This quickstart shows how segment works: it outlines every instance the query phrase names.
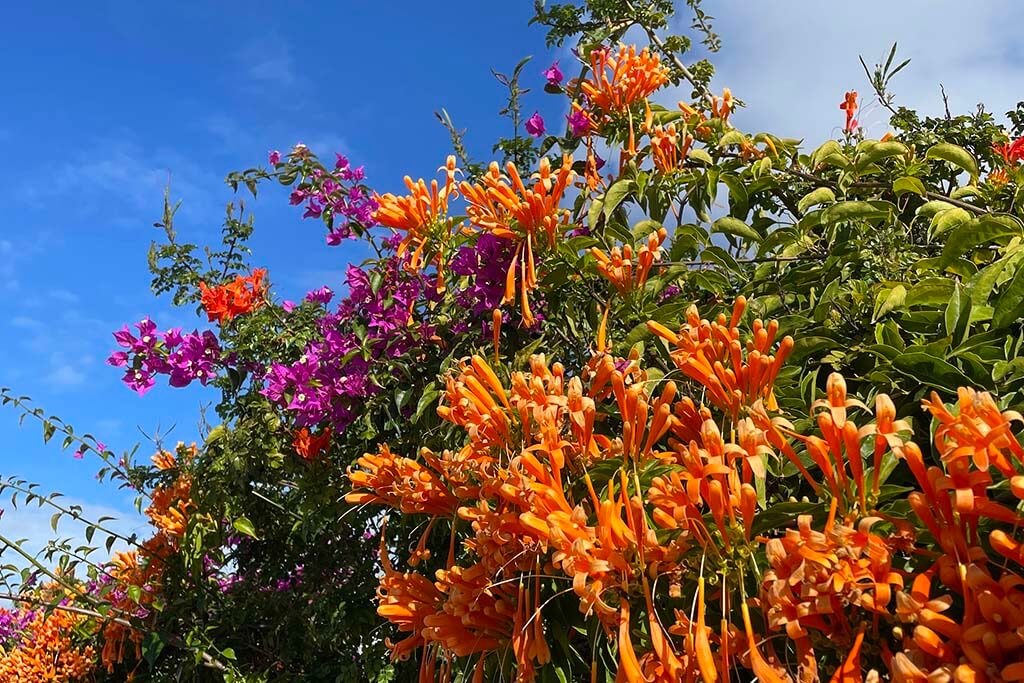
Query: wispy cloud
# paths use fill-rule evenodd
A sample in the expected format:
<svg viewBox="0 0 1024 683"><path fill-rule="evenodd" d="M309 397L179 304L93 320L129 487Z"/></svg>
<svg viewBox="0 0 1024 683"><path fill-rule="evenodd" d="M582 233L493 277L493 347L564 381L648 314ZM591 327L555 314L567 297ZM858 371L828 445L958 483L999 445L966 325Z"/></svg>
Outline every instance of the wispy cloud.
<svg viewBox="0 0 1024 683"><path fill-rule="evenodd" d="M58 389L65 389L74 388L83 385L86 380L86 376L79 366L73 365L69 363L62 363L53 367L44 378L45 382Z"/></svg>
<svg viewBox="0 0 1024 683"><path fill-rule="evenodd" d="M253 88L263 90L271 89L275 91L291 90L304 84L304 80L299 71L290 46L278 35L271 34L258 41L252 42L239 52L237 58L244 71L245 76Z"/></svg>
<svg viewBox="0 0 1024 683"><path fill-rule="evenodd" d="M24 201L38 207L52 206L54 201L66 197L74 198L65 204L80 215L100 220L96 227L150 225L160 214L165 188L170 184L173 196L186 198L181 213L208 219L221 213L221 204L215 192L220 188L222 177L177 151L148 148L130 141L97 142L68 160L41 171L49 180L44 189L36 183L26 182L17 195Z"/></svg>
<svg viewBox="0 0 1024 683"><path fill-rule="evenodd" d="M107 536L100 531L95 534L91 543L85 537L85 526L69 517L59 522L56 534L51 525L51 519L56 510L46 505L21 504L15 509L7 499L0 522L0 534L13 541L26 539L21 548L45 564L45 559L41 554L50 539L67 539L72 548L83 546L99 547L97 559L107 557L105 543ZM143 537L147 532L145 521L128 509L119 509L100 503L72 498L62 497L60 502L66 509L76 505L82 507L82 516L94 522L105 515L115 519L103 522L104 526L129 538L134 532ZM28 566L23 557L14 551L0 547L0 561L21 567ZM123 550L127 547L119 540L111 550Z"/></svg>
<svg viewBox="0 0 1024 683"><path fill-rule="evenodd" d="M857 89L869 104L869 87L857 56L862 55L869 66L884 58L894 41L900 45L896 56L913 60L891 83L898 102L933 116L943 113L939 84L943 83L954 113L970 112L981 99L997 116L1012 108L1020 97L1019 84L1024 81L1024 57L1016 36L1020 4L1006 0L981 3L964 3L953 0L865 0L855 3L821 2L817 0L779 0L755 3L744 0L715 0L706 7L717 18L716 27L725 40L722 52L711 57L717 68L715 89L727 86L749 106L735 117L740 128L770 131L786 136L804 136L811 145L837 133L843 117L838 105L846 89ZM888 113L877 106L865 108L860 119L875 138L887 132ZM688 96L688 88L682 88L663 99L668 104Z"/></svg>
<svg viewBox="0 0 1024 683"><path fill-rule="evenodd" d="M80 302L80 297L76 294L65 289L61 289L53 289L48 292L48 296L54 300L66 304L74 304Z"/></svg>

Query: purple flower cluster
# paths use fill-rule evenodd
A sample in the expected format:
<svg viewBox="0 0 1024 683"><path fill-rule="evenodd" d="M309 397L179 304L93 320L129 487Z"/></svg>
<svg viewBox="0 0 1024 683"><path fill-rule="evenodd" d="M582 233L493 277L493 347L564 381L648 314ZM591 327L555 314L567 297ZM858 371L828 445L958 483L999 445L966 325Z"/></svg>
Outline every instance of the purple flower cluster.
<svg viewBox="0 0 1024 683"><path fill-rule="evenodd" d="M505 290L507 272L515 255L515 243L510 240L499 238L488 232L481 234L474 243L460 248L449 265L449 270L458 276L470 277L470 285L455 292L456 300L461 307L478 317L490 318L492 311L500 306Z"/></svg>
<svg viewBox="0 0 1024 683"><path fill-rule="evenodd" d="M683 292L680 286L676 284L670 284L662 290L659 296L659 302L664 302L678 296Z"/></svg>
<svg viewBox="0 0 1024 683"><path fill-rule="evenodd" d="M291 192L290 201L291 205L305 205L304 218L324 219L329 227L327 244L334 246L353 236L352 223L368 228L374 224L373 215L378 206L371 193L361 182L366 177L363 166L353 168L348 159L338 153L333 173L328 173L319 168L313 168L307 181ZM277 159L278 165L281 159L278 153Z"/></svg>
<svg viewBox="0 0 1024 683"><path fill-rule="evenodd" d="M353 421L362 402L379 389L372 377L373 361L404 354L415 344L418 337L431 334L428 327L411 325L414 305L421 294L431 294L422 277L403 271L399 258L391 257L382 261L370 272L354 266L349 267L346 276L349 295L339 303L335 312L324 315L318 322L320 338L307 346L298 360L290 364L274 363L265 372L263 394L293 414L298 427L309 426L328 422L340 432ZM307 300L325 303L330 300L328 288L313 291ZM371 274L382 283L376 291L371 283ZM356 333L356 327L366 330L360 335Z"/></svg>
<svg viewBox="0 0 1024 683"><path fill-rule="evenodd" d="M135 324L139 336L134 335L127 325L112 334L122 350L113 352L106 362L112 366L126 368L123 382L141 396L155 385L154 375L165 374L169 376L169 385L176 387L184 387L196 380L205 385L215 377L217 369L221 363L221 349L216 336L210 330L182 335L180 327L158 333L156 324L147 318Z"/></svg>
<svg viewBox="0 0 1024 683"><path fill-rule="evenodd" d="M0 608L0 646L6 647L10 642L19 638L21 634L28 626L36 616L35 611L21 609L15 610Z"/></svg>

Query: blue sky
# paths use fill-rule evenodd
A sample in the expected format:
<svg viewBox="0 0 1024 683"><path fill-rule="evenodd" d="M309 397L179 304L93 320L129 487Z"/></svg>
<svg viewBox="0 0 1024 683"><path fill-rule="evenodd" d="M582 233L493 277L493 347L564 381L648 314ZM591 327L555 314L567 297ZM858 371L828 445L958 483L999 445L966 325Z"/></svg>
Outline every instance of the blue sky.
<svg viewBox="0 0 1024 683"><path fill-rule="evenodd" d="M302 141L325 157L338 150L366 166L369 183L383 191L399 189L402 175L431 175L448 152L448 137L432 114L443 105L468 133L467 141L476 159L489 159L490 145L508 126L496 116L504 95L488 69L509 70L526 53L536 58L525 70L527 115L538 108L550 121L562 115L561 102L543 94L541 72L553 58L538 27L527 27L532 1L349 2L250 2L243 8L222 3L23 3L4 10L8 31L0 47L0 151L0 380L121 452L156 430L173 427L169 440L192 438L200 405L216 400L212 392L159 386L141 400L121 385L118 372L104 364L114 328L149 314L162 326L204 327L203 321L149 294L145 256L168 177L174 194L184 202L176 223L182 239L202 243L216 240L230 191L221 181L232 170L265 163L266 151ZM822 140L842 125L838 104L846 88L868 92L856 55L875 62L895 39L913 63L893 84L901 102L939 114L938 82L944 82L955 110L967 110L982 98L1001 113L1023 98L1024 56L1014 33L1024 12L1016 2L995 0L975 6L947 1L824 3L814 0L708 1L724 39L716 88L727 85L751 106L734 119L742 127ZM326 249L319 226L301 221L280 191L268 191L256 204L255 262L270 268L276 295L291 299L320 284L337 285L346 262L363 258L357 247ZM131 517L128 495L94 482L95 457L79 461L52 445L44 448L36 425L19 429L14 411L0 411L0 476L16 474L62 491L98 513L117 512ZM49 536L49 516L8 510L0 522L0 532L10 536ZM868 108L860 117L876 138L886 131L882 112ZM685 97L682 90L663 94L665 104Z"/></svg>

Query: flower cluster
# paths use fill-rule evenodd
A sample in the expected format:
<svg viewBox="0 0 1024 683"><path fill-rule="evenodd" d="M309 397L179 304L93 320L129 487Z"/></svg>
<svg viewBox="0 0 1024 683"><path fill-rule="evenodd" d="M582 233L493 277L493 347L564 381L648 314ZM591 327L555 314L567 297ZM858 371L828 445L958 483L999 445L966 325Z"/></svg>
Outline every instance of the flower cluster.
<svg viewBox="0 0 1024 683"><path fill-rule="evenodd" d="M96 654L91 645L81 645L77 642L84 635L82 631L86 620L83 616L62 608L68 604L70 598L65 589L51 585L41 587L34 596L46 605L52 600L57 606L51 611L22 606L14 610L0 610L0 635L3 639L3 647L0 651L0 681L39 683L47 681L65 681L72 682L90 680L95 667Z"/></svg>
<svg viewBox="0 0 1024 683"><path fill-rule="evenodd" d="M410 270L419 271L426 263L431 262L437 267L439 283L443 275L445 254L444 249L452 233L454 223L448 216L449 203L459 196L454 178L459 171L454 156L449 156L444 166L437 170L445 172L444 186L440 187L437 180L432 180L429 189L423 178L414 182L407 175L404 180L410 194L399 197L390 193L382 196L374 193L374 201L379 205L373 216L379 224L396 231L401 237L396 250L396 256L404 257L408 254L406 265Z"/></svg>
<svg viewBox="0 0 1024 683"><path fill-rule="evenodd" d="M155 375L166 374L170 385L176 387L185 387L195 380L204 385L216 377L217 370L222 366L221 350L217 337L210 331L201 332L196 331L183 335L178 327L159 333L155 323L147 318L134 325L139 335L134 335L127 325L112 335L123 350L113 352L107 361L112 366L125 368L123 383L142 396L155 385Z"/></svg>
<svg viewBox="0 0 1024 683"><path fill-rule="evenodd" d="M346 274L349 295L339 303L335 312L326 314L318 321L319 338L307 346L298 359L290 363L272 363L264 375L262 393L292 414L298 427L309 427L326 422L341 432L354 419L363 400L376 392L378 387L372 376L373 360L401 355L413 347L417 339L430 335L429 327L414 322L413 307L418 297L429 289L423 277L405 270L403 259L393 256L377 264L373 273L351 265ZM356 322L366 326L362 338L351 327ZM371 273L384 283L376 290L371 283Z"/></svg>
<svg viewBox="0 0 1024 683"><path fill-rule="evenodd" d="M461 308L475 317L488 319L492 311L500 307L505 295L507 275L515 254L515 245L512 241L499 238L490 233L482 233L474 242L461 247L449 263L449 269L455 275L467 278L468 282L465 286L457 287L454 295Z"/></svg>
<svg viewBox="0 0 1024 683"><path fill-rule="evenodd" d="M517 289L520 294L522 320L525 326L532 326L535 319L529 303L529 293L537 287L536 261L534 247L546 244L550 249L554 247L559 236L568 223L568 212L560 208L560 203L574 176L571 159L565 156L561 167L555 172L547 158L542 159L532 185L525 185L516 167L510 163L506 166L507 175L502 174L497 163L492 163L480 184L462 183L460 189L467 202L467 212L471 226L515 244L515 252L506 274L503 303L514 301Z"/></svg>
<svg viewBox="0 0 1024 683"><path fill-rule="evenodd" d="M668 70L660 64L660 57L648 49L637 51L636 46L621 45L616 53L607 48L598 48L590 52L591 76L579 83L580 92L595 108L605 113L624 112L635 104L642 101L668 82Z"/></svg>
<svg viewBox="0 0 1024 683"><path fill-rule="evenodd" d="M469 359L449 379L439 416L466 431L464 447L438 455L424 448L418 460L394 454L385 444L350 470L353 504L375 503L431 519L408 563L413 567L431 558L425 538L455 515L463 524L451 527L449 556L433 581L415 571L399 572L383 550L378 612L405 637L392 645L394 657L405 658L422 647L421 672L458 657L474 657L478 679L498 670L506 656L515 660L517 681L532 681L549 658L545 605L556 597L543 579L560 572L570 580L581 614L598 622L618 648L617 681L727 680L737 666L766 681L815 680L826 674L859 681L867 669L887 670L893 681L960 680L1019 680L1024 644L1017 634L1024 623L1024 541L1012 533L1024 520L990 495L994 471L1011 479L1013 492L1024 500L1024 451L1009 429L1022 416L999 410L989 395L961 388L958 410L950 410L935 397L924 403L939 423L935 437L941 465L927 465L886 395L877 395L874 410L847 395L845 381L836 373L829 379L827 396L811 407L818 434L801 435L778 412L772 388L792 340L774 341L778 323L754 321L752 339L740 341L741 299L731 319L703 320L692 310L678 334L651 325L675 347L673 362L706 391L712 406L701 406L668 381L655 393L636 357L617 359L600 351L577 373L534 355L528 372L512 372L508 384L480 357ZM822 522L809 513L793 528L773 530L762 519L767 512L756 490L770 481L768 461L784 459L805 476L827 512ZM887 457L906 462L919 487L907 498L918 522L884 514L877 510ZM981 527L1006 524L990 533L997 561L981 546ZM763 550L768 566L763 575L746 561ZM689 585L697 609L680 599ZM869 418L855 423L855 411Z"/></svg>
<svg viewBox="0 0 1024 683"><path fill-rule="evenodd" d="M199 283L201 294L201 305L206 312L210 322L216 322L222 325L240 315L246 315L257 309L266 303L266 286L263 280L266 275L266 269L254 269L250 276L236 276L232 282L211 287L204 282Z"/></svg>
<svg viewBox="0 0 1024 683"><path fill-rule="evenodd" d="M178 444L175 452L162 451L155 454L152 459L155 468L168 476L167 483L156 486L152 491L150 504L144 512L157 532L133 550L115 553L107 571L111 580L103 592L103 597L118 613L144 620L153 616L155 603L159 600L167 559L178 550L179 540L185 532L193 504L190 496L192 481L186 466L197 457L197 447ZM133 649L134 660L141 661L141 647L146 632L121 621L105 622L102 628L103 647L100 658L109 672L127 659L129 644Z"/></svg>
<svg viewBox="0 0 1024 683"><path fill-rule="evenodd" d="M328 245L337 246L347 239L358 235L364 230L374 225L374 214L378 207L378 202L361 182L366 178L363 166L353 167L348 158L338 153L332 170L322 167L309 149L301 143L293 148L286 160L282 160L280 152L270 152L269 161L283 178L301 175L301 180L291 193L289 200L292 205L304 205L303 218L322 219L329 230L326 239Z"/></svg>

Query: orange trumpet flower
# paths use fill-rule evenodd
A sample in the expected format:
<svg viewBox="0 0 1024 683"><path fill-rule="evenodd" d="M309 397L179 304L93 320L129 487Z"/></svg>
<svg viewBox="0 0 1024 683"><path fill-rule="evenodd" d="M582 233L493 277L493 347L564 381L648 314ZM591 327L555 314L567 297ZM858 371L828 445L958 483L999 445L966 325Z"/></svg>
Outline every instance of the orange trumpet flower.
<svg viewBox="0 0 1024 683"><path fill-rule="evenodd" d="M651 142L650 147L650 153L655 169L662 173L666 173L683 168L687 155L694 140L693 136L688 134L680 136L677 132L675 124L670 124L666 126L654 126L650 133Z"/></svg>
<svg viewBox="0 0 1024 683"><path fill-rule="evenodd" d="M414 182L408 175L403 179L410 193L401 197L390 193L380 195L375 193L374 199L380 204L374 215L375 221L404 234L395 253L400 257L411 251L406 267L413 271L420 271L428 260L432 260L438 271L438 283L444 282L441 278L444 261L443 251L453 230L452 220L448 218L448 204L459 196L454 176L461 171L456 166L455 156L450 155L439 171L445 171L444 186L440 186L436 179L431 181L429 188L423 178Z"/></svg>
<svg viewBox="0 0 1024 683"><path fill-rule="evenodd" d="M627 244L621 248L613 246L610 256L600 249L595 247L591 249L591 253L596 259L598 272L613 284L618 291L624 295L634 291L642 290L647 281L650 271L661 252L661 246L667 237L667 231L664 227L648 235L646 242L637 252L634 260L633 246Z"/></svg>
<svg viewBox="0 0 1024 683"><path fill-rule="evenodd" d="M521 298L523 324L531 327L535 319L529 305L529 293L537 287L535 247L545 244L549 249L554 247L560 230L568 223L569 212L558 208L563 196L575 176L571 158L565 155L561 168L553 172L548 158L541 159L538 172L532 176L533 184L529 187L523 182L516 167L510 162L506 167L507 176L502 174L497 162L492 162L480 185L463 182L460 189L467 202L467 213L470 223L479 229L488 231L497 237L514 241L518 246L507 272L503 304L514 300L518 288Z"/></svg>
<svg viewBox="0 0 1024 683"><path fill-rule="evenodd" d="M645 99L669 81L669 70L661 65L659 55L646 48L638 52L636 46L620 45L618 52L614 54L609 48L598 48L590 52L591 76L579 83L580 91L596 109L610 113L622 113L638 102Z"/></svg>

